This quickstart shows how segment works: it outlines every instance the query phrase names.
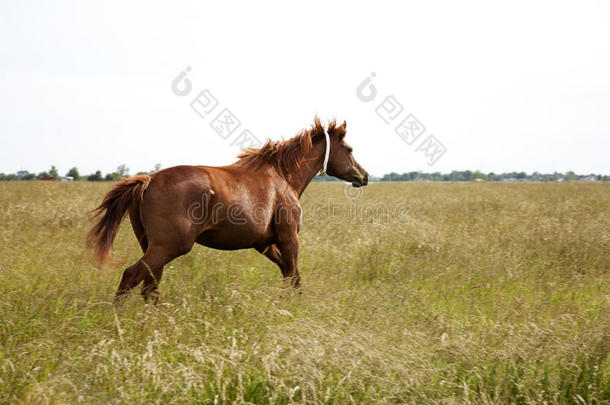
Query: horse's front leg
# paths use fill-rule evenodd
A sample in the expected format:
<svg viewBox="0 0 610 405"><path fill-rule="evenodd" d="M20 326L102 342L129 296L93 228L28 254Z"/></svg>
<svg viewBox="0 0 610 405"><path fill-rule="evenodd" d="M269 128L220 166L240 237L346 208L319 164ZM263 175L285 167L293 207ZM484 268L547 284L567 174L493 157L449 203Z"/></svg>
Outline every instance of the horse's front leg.
<svg viewBox="0 0 610 405"><path fill-rule="evenodd" d="M276 244L272 244L267 246L263 248L256 248L257 251L265 256L279 267L281 267L281 254Z"/></svg>
<svg viewBox="0 0 610 405"><path fill-rule="evenodd" d="M295 282L292 277L293 273L287 267L283 265L282 260L282 255L277 245L275 244L266 246L265 248L257 248L258 251L265 256L274 263L280 268L287 284L290 284L291 281ZM300 277L296 279L297 286L300 280ZM298 277L298 270L296 270L296 274Z"/></svg>
<svg viewBox="0 0 610 405"><path fill-rule="evenodd" d="M299 244L296 229L282 234L278 235L278 241L277 245L280 256L279 265L280 268L285 281L290 283L295 288L300 286L300 277L298 269L298 254Z"/></svg>

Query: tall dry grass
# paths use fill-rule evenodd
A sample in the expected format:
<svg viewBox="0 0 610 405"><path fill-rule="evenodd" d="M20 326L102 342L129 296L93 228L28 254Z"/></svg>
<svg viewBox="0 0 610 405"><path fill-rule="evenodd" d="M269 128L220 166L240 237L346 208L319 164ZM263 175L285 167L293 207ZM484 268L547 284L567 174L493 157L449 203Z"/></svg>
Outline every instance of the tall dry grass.
<svg viewBox="0 0 610 405"><path fill-rule="evenodd" d="M97 205L109 184L0 183L0 403L334 403L610 403L610 248L610 184L372 184L359 195L336 184L312 184L303 197L304 225L301 234L300 267L305 290L300 295L283 292L279 270L255 251L222 252L200 247L167 266L161 286L161 302L157 309L145 307L136 293L115 313L110 303L122 272L120 268L95 269L83 245L88 226L85 211ZM115 244L115 257L135 261L140 253L126 221Z"/></svg>

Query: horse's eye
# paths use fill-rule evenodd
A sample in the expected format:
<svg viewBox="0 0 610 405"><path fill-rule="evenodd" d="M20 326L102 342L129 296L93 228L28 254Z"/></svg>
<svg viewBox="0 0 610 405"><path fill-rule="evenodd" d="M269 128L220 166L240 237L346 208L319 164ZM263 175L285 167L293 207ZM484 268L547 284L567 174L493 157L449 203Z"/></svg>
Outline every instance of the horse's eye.
<svg viewBox="0 0 610 405"><path fill-rule="evenodd" d="M347 153L350 154L353 152L353 149L350 147L347 148Z"/></svg>

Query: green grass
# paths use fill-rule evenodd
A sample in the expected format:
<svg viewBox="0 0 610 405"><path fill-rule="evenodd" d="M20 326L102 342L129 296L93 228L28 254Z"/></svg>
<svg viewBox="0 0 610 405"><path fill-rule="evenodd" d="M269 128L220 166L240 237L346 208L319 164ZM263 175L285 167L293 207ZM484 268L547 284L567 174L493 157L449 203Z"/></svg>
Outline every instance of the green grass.
<svg viewBox="0 0 610 405"><path fill-rule="evenodd" d="M0 403L350 403L610 403L610 184L370 184L360 196L338 184L312 184L302 198L304 213L299 264L304 286L302 295L284 292L278 268L254 251L222 252L200 247L166 266L158 308L146 308L137 292L131 295L124 306L114 313L111 302L123 268L96 269L83 245L89 226L85 212L100 202L110 184L29 182L0 184ZM141 254L127 220L122 226L113 255L133 263Z"/></svg>

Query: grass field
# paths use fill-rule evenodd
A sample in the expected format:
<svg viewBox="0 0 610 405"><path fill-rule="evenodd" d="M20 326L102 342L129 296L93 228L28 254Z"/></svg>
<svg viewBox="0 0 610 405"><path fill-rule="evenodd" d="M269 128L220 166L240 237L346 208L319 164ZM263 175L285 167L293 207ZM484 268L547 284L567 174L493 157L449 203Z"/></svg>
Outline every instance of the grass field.
<svg viewBox="0 0 610 405"><path fill-rule="evenodd" d="M166 266L158 308L146 308L138 292L131 295L123 307L114 312L111 302L123 268L96 269L83 245L89 226L85 212L99 203L111 184L23 182L0 184L0 403L365 403L610 403L610 184L526 184L436 183L371 184L360 192L337 184L312 184L302 198L304 209L300 260L303 294L285 293L278 268L254 251L222 252L200 247ZM126 220L115 243L115 258L127 258L128 264L140 257L139 249Z"/></svg>

